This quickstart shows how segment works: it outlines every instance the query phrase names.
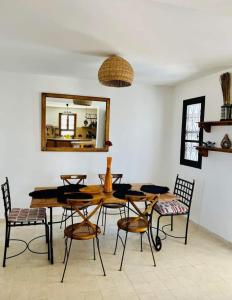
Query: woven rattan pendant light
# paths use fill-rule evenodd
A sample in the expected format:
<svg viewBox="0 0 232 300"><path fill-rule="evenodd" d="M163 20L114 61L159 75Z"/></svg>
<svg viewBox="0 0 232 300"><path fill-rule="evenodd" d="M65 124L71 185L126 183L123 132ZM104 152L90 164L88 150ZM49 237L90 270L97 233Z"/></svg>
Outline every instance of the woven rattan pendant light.
<svg viewBox="0 0 232 300"><path fill-rule="evenodd" d="M88 100L84 100L80 99L82 100L77 99L73 99L73 104L75 105L90 106L92 105L92 101Z"/></svg>
<svg viewBox="0 0 232 300"><path fill-rule="evenodd" d="M124 59L118 56L114 55L105 60L101 66L98 72L98 76L99 80L102 84L106 86L117 87L124 87L131 86L134 76L134 72L130 64Z"/></svg>

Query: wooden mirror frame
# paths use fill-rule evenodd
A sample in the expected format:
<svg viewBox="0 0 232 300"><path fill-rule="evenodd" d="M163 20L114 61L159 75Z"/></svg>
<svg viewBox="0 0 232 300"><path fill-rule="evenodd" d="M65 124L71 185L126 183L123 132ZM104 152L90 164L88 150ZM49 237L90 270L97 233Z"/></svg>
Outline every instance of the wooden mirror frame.
<svg viewBox="0 0 232 300"><path fill-rule="evenodd" d="M105 142L109 140L109 133L110 111L110 98L96 97L88 96L72 95L68 94L46 93L42 93L41 96L41 150L44 151L50 151L71 152L107 152L109 147L109 146L106 145L102 148L86 148L52 147L47 147L46 130L46 99L49 98L74 99L87 101L96 101L105 102L106 104L106 108L105 129Z"/></svg>

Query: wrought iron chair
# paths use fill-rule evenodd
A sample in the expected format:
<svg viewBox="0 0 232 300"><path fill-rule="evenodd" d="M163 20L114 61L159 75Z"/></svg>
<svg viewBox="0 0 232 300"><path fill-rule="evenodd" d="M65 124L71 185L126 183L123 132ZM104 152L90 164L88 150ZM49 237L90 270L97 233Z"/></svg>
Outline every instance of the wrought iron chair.
<svg viewBox="0 0 232 300"><path fill-rule="evenodd" d="M125 211L125 204L123 204L107 203L103 204L102 215L102 226L104 226L103 232L103 236L105 234L106 222L106 216L109 215L119 215L120 213L121 219L123 214L126 216ZM123 176L123 174L112 174L113 184L117 184L116 183L120 184ZM104 186L105 175L106 174L100 174L98 175L102 186L103 184ZM116 213L108 213L107 210L110 209L116 209L120 211Z"/></svg>
<svg viewBox="0 0 232 300"><path fill-rule="evenodd" d="M46 208L12 208L11 203L11 199L9 183L7 176L5 182L1 186L2 193L4 205L5 215L5 224L6 222L5 237L4 251L3 262L3 267L7 266L6 265L6 259L12 258L17 256L28 250L33 253L40 254L48 254L48 259L50 259L49 248L49 232L46 215ZM35 251L30 248L30 243L36 239L45 236L43 235L39 236L35 238L28 242L20 239L10 239L11 227L27 226L31 226L33 225L45 225L45 232L46 242L48 246L48 252L39 252ZM19 241L25 243L25 249L16 254L7 257L7 249L10 245L10 241Z"/></svg>
<svg viewBox="0 0 232 300"><path fill-rule="evenodd" d="M84 182L87 177L87 175L84 175L77 174L73 175L60 175L61 180L63 181L63 185L67 185L76 184L76 185L80 184L84 184ZM63 211L61 220L60 229L62 228L63 221L65 224L65 229L66 227L66 221L69 217L73 217L73 215L72 215L67 212L70 212L70 208L66 208L68 207L64 208L63 207ZM85 212L86 214L86 210L85 208ZM75 214L74 216L75 217Z"/></svg>
<svg viewBox="0 0 232 300"><path fill-rule="evenodd" d="M104 277L106 275L101 255L99 243L99 239L98 237L101 232L101 230L98 224L100 214L98 213L97 224L93 224L89 219L94 216L98 209L101 209L103 200L101 199L78 199L78 201L73 199L67 199L67 202L70 206L72 212L74 209L83 220L79 223L73 223L73 217L72 220L72 224L67 227L64 231L65 239L65 251L64 258L63 262L65 265L62 277L61 282L63 282L69 258L72 242L74 240L93 240L94 261L96 259L95 252L95 238L97 242L97 247L103 271ZM80 210L84 207L94 206L92 205L96 206L91 212L86 215ZM70 239L69 246L68 245L68 239Z"/></svg>
<svg viewBox="0 0 232 300"><path fill-rule="evenodd" d="M154 246L158 252L161 248L162 244L161 243L161 239L159 236L160 231L164 233L164 240L168 236L175 238L181 238L185 239L185 244L187 244L188 232L189 220L192 200L195 182L195 179L191 182L180 178L178 174L177 175L174 188L174 193L177 199L170 201L161 201L157 202L153 209L151 213L151 234L153 229L155 228L156 233L155 241L152 233L151 235ZM173 232L173 217L180 215L187 215L186 221L185 236L175 236L167 233L164 229L165 227L170 226ZM168 217L166 216L171 216L171 223L164 225L160 230L160 220L162 216ZM152 221L153 211L156 211L159 215L157 222L157 226L155 227L152 227Z"/></svg>
<svg viewBox="0 0 232 300"><path fill-rule="evenodd" d="M135 233L139 233L141 241L141 252L143 251L142 242L142 238L144 233L148 234L147 235L153 260L154 266L156 266L155 259L152 247L150 238L149 213L152 209L158 200L158 196L128 196L126 197L128 201L127 204L127 216L118 220L117 224L118 228L114 254L115 256L119 237L121 241L123 246L123 251L119 270L121 271L123 263L126 246L127 240L128 232ZM144 202L146 209L142 212L138 207L135 202ZM120 229L126 232L124 243L120 235ZM136 216L129 217L129 213L131 210ZM147 203L149 202L151 203L148 206ZM129 207L133 207L133 209Z"/></svg>

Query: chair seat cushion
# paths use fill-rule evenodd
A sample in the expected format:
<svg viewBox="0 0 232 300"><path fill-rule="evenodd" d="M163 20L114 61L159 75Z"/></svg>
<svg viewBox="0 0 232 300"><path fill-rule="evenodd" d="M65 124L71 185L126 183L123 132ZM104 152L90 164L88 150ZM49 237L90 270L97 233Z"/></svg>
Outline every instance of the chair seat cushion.
<svg viewBox="0 0 232 300"><path fill-rule="evenodd" d="M157 212L162 215L166 215L171 214L175 215L180 214L184 214L188 212L188 207L179 201L178 200L175 200L171 201L158 201L155 205L155 207L154 207Z"/></svg>
<svg viewBox="0 0 232 300"><path fill-rule="evenodd" d="M45 220L46 213L46 209L44 208L13 208L9 213L8 217L8 221L11 222L21 222L25 223L30 222L40 222Z"/></svg>

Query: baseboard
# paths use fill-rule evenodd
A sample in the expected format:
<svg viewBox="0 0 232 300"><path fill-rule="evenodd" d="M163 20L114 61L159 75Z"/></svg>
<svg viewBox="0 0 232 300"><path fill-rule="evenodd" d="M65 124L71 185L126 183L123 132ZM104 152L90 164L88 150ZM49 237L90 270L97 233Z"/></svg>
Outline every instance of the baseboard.
<svg viewBox="0 0 232 300"><path fill-rule="evenodd" d="M222 242L223 242L229 246L227 247L231 247L232 249L232 242L215 233L211 231L205 227L201 225L190 219L190 223L192 223L202 231L221 241Z"/></svg>

